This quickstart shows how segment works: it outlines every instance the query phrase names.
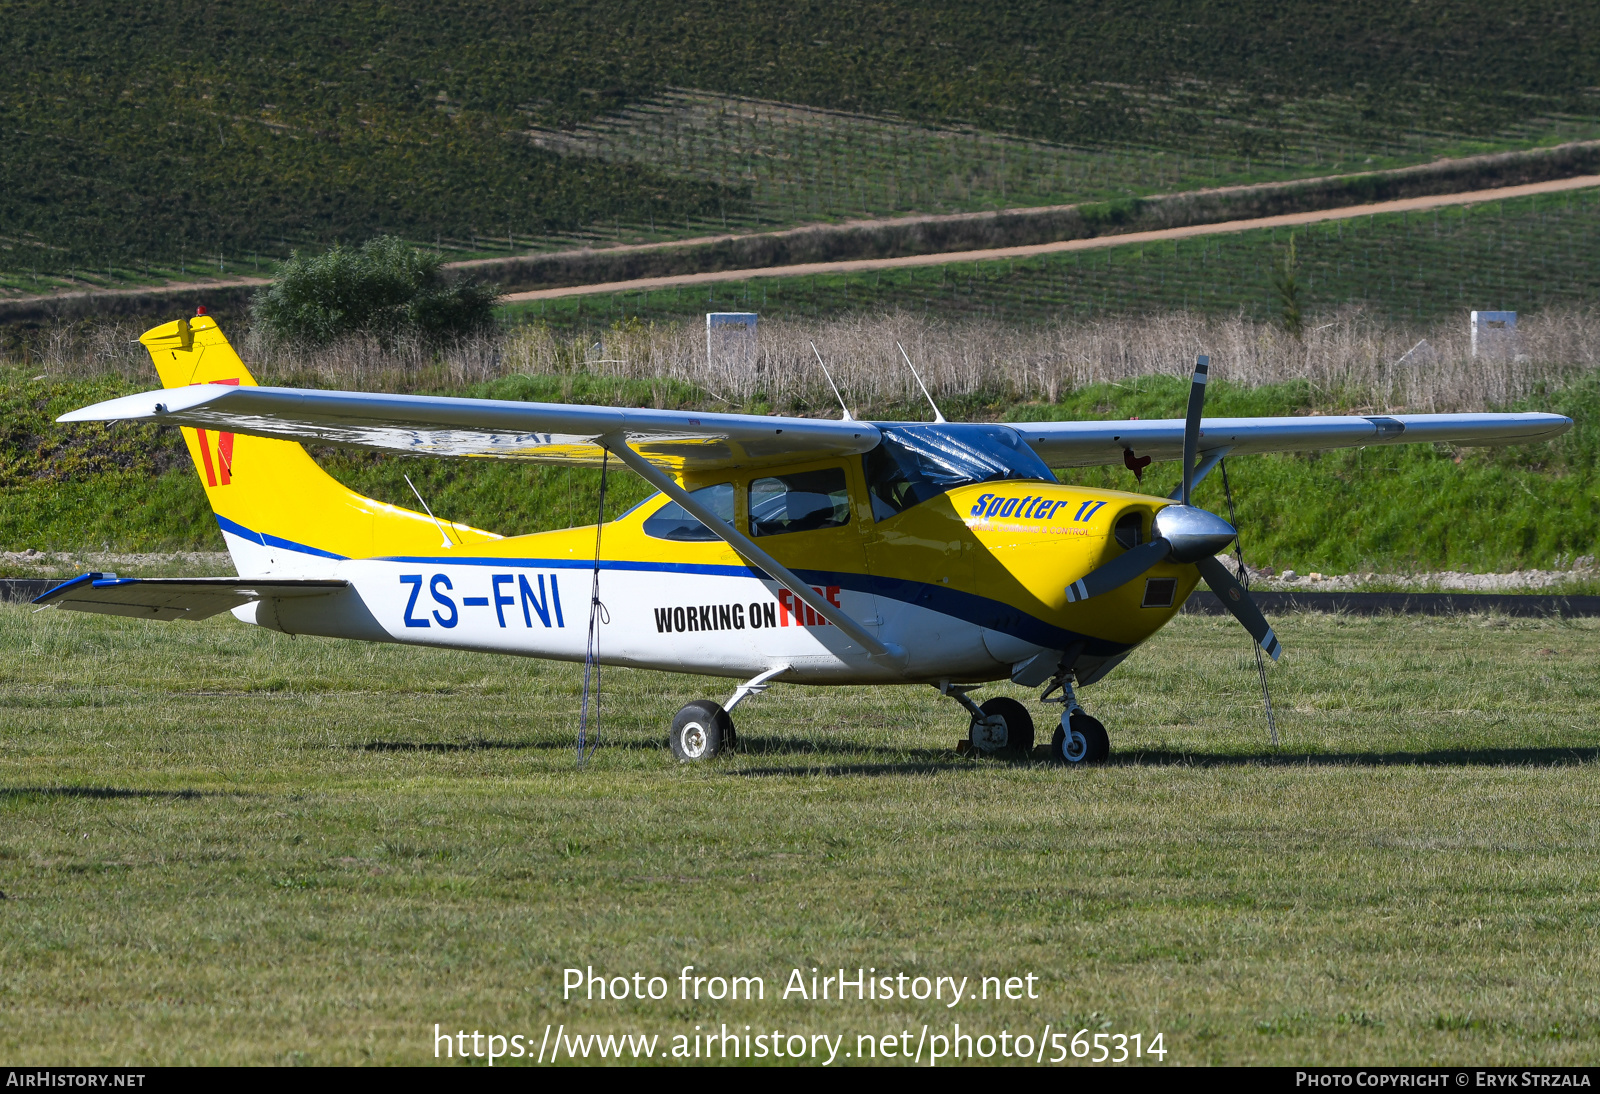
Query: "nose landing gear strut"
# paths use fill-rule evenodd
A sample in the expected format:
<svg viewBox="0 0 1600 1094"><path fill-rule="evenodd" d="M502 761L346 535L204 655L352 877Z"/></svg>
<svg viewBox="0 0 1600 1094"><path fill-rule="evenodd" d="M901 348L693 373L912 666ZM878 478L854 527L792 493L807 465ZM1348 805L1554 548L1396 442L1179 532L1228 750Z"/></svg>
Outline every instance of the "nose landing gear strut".
<svg viewBox="0 0 1600 1094"><path fill-rule="evenodd" d="M1055 677L1040 697L1041 702L1061 703L1064 707L1059 724L1052 738L1051 753L1055 762L1075 766L1105 762L1110 751L1108 734L1101 722L1086 713L1078 703L1068 672L1062 672Z"/></svg>

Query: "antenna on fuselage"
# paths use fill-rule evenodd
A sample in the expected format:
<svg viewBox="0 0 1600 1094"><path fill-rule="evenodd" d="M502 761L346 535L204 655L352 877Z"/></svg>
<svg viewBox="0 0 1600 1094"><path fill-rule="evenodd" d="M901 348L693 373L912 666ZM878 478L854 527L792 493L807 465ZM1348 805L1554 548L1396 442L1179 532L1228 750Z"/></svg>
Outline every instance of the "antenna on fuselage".
<svg viewBox="0 0 1600 1094"><path fill-rule="evenodd" d="M454 545L450 538L445 532L437 517L433 514L426 502L407 474L402 475L427 514L441 534L443 548L452 548Z"/></svg>
<svg viewBox="0 0 1600 1094"><path fill-rule="evenodd" d="M810 342L811 346L832 390L840 404L844 421L853 421L854 419L831 376L831 375L814 342Z"/></svg>
<svg viewBox="0 0 1600 1094"><path fill-rule="evenodd" d="M946 423L946 420L929 393L919 374L910 360L908 355L901 344L897 340L896 344L902 356L928 401L934 412L936 424Z"/></svg>

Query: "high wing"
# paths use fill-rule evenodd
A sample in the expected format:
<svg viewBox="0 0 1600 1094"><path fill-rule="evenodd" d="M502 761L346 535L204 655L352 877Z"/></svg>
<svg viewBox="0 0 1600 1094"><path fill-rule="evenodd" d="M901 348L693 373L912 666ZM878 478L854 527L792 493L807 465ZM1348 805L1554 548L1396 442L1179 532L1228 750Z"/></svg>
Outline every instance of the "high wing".
<svg viewBox="0 0 1600 1094"><path fill-rule="evenodd" d="M407 452L418 455L499 457L573 464L597 464L602 456L601 438L621 439L651 463L671 471L753 467L864 453L878 445L879 429L868 422L621 408L446 397L201 384L141 393L89 406L61 416L59 422L136 419L277 438ZM1201 423L1198 454L1310 450L1400 443L1443 442L1464 446L1530 443L1549 440L1572 428L1572 419L1553 414L1477 414L1206 418ZM1010 423L1050 467L1114 465L1131 455L1169 461L1183 456L1183 419Z"/></svg>
<svg viewBox="0 0 1600 1094"><path fill-rule="evenodd" d="M349 586L343 579L267 579L215 578L141 579L89 573L51 588L33 602L39 606L167 621L181 619L200 620L259 599L329 595Z"/></svg>
<svg viewBox="0 0 1600 1094"><path fill-rule="evenodd" d="M868 452L879 443L877 427L861 422L733 414L702 413L446 397L200 384L189 387L145 392L89 406L61 416L59 422L143 420L268 437L409 452L417 455L498 457L575 464L598 464L603 456L599 438L619 438L652 463L672 471L761 466Z"/></svg>
<svg viewBox="0 0 1600 1094"><path fill-rule="evenodd" d="M1228 418L1206 418L1201 420L1198 449L1200 455L1225 450L1231 455L1279 451L1296 451L1402 443L1443 442L1464 446L1521 444L1549 440L1569 430L1573 423L1567 416L1538 413L1507 414L1466 414ZM1010 423L1051 468L1121 464L1127 453L1160 461L1182 459L1184 443L1184 419Z"/></svg>

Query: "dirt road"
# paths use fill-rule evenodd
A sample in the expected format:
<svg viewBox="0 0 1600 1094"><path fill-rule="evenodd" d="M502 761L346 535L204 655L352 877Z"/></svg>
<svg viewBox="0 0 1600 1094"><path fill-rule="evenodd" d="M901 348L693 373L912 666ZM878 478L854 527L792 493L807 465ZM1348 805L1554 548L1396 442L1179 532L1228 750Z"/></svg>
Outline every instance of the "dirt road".
<svg viewBox="0 0 1600 1094"><path fill-rule="evenodd" d="M1005 248L731 270L648 278L511 293L501 299L503 304L624 291L636 291L763 278L832 274L1020 258L1284 226L1291 226L1399 212L1416 211L1596 187L1600 185L1599 174L1494 189L1428 196L1299 213Z"/></svg>

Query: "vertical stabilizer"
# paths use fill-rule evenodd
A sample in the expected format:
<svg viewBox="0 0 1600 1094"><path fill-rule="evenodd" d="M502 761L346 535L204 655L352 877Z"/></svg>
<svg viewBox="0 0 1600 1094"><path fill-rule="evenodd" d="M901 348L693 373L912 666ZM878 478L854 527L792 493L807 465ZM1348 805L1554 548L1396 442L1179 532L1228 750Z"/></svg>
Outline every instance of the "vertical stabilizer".
<svg viewBox="0 0 1600 1094"><path fill-rule="evenodd" d="M441 532L457 547L500 537L446 520L437 524L431 517L356 494L325 473L297 442L184 427L182 434L240 576L288 575L317 576L341 559L410 554L439 554ZM166 388L208 383L254 386L256 382L211 317L203 315L154 327L141 337Z"/></svg>

